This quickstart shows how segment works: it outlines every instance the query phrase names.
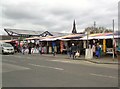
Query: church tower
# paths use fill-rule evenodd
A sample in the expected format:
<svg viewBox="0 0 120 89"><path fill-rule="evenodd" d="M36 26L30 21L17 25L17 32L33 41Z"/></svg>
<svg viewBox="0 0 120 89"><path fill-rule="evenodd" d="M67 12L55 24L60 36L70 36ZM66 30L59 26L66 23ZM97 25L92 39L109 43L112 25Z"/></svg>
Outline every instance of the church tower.
<svg viewBox="0 0 120 89"><path fill-rule="evenodd" d="M75 19L73 23L73 28L72 33L75 34L77 33L76 28Z"/></svg>

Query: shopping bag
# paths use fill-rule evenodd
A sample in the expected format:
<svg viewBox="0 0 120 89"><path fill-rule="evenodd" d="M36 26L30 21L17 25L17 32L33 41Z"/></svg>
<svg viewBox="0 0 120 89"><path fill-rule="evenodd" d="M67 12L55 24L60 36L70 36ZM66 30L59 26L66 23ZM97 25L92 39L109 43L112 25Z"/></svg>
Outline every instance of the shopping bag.
<svg viewBox="0 0 120 89"><path fill-rule="evenodd" d="M75 54L76 57L79 57L80 55L81 54L77 51Z"/></svg>

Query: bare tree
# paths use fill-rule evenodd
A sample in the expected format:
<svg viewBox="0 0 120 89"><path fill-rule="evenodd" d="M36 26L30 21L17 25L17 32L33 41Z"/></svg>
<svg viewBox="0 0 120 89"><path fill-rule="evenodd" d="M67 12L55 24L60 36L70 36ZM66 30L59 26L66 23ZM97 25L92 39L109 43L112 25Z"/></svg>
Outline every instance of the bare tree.
<svg viewBox="0 0 120 89"><path fill-rule="evenodd" d="M86 29L85 27L84 33L87 32L91 33L89 34L100 33L105 33L112 32L112 30L110 29L108 29L104 27L87 27Z"/></svg>

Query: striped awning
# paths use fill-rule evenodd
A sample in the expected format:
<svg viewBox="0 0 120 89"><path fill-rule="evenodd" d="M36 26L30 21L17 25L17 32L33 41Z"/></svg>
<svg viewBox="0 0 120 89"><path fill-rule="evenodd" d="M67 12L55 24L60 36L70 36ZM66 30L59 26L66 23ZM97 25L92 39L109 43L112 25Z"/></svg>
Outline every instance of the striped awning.
<svg viewBox="0 0 120 89"><path fill-rule="evenodd" d="M90 34L88 37L89 40L94 39L112 39L113 37L113 33L100 33L96 34ZM120 38L120 35L119 35L115 33L114 36L114 38ZM79 38L82 40L87 40L87 36L82 37L84 38Z"/></svg>

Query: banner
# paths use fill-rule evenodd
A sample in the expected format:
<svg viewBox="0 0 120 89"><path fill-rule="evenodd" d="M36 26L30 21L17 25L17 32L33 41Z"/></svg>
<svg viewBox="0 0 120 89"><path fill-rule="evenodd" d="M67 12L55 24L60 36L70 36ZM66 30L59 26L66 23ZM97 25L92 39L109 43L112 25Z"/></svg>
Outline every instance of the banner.
<svg viewBox="0 0 120 89"><path fill-rule="evenodd" d="M103 39L103 51L105 54L106 50L106 39Z"/></svg>
<svg viewBox="0 0 120 89"><path fill-rule="evenodd" d="M64 43L63 41L60 41L60 50L62 54L64 47L64 45L63 47Z"/></svg>

